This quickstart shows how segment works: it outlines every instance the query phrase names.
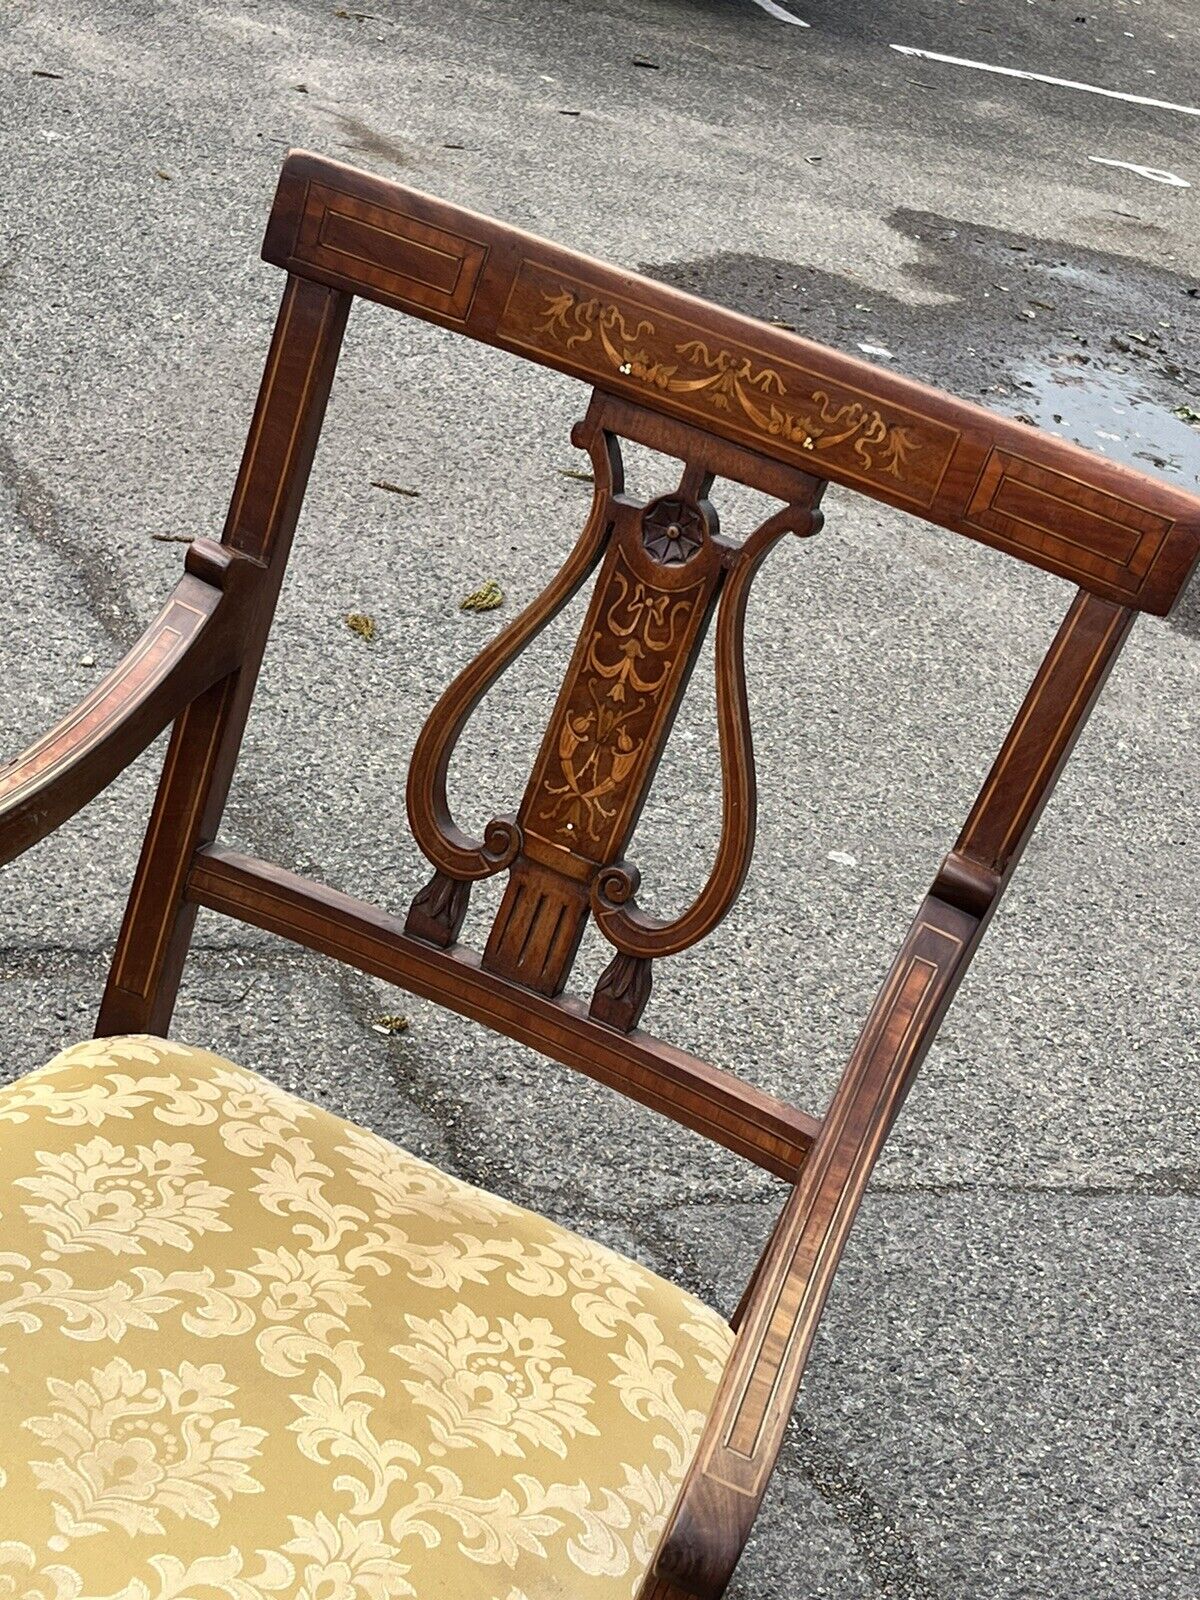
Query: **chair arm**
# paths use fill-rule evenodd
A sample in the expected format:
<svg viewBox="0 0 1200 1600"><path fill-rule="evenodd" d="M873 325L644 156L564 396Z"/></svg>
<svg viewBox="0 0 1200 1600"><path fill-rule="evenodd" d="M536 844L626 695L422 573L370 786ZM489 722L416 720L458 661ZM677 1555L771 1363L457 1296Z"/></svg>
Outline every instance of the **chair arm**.
<svg viewBox="0 0 1200 1600"><path fill-rule="evenodd" d="M746 1541L780 1449L825 1300L877 1155L982 931L984 921L931 895L925 900L865 1026L845 1074L776 1227L744 1310L734 1347L694 1462L659 1546L654 1569L661 1587L647 1593L715 1600L724 1593Z"/></svg>
<svg viewBox="0 0 1200 1600"><path fill-rule="evenodd" d="M39 741L0 769L0 865L16 857L55 829L98 794L195 698L239 666L246 617L263 569L257 561L208 540L199 540L188 549L184 573L158 616L125 657Z"/></svg>

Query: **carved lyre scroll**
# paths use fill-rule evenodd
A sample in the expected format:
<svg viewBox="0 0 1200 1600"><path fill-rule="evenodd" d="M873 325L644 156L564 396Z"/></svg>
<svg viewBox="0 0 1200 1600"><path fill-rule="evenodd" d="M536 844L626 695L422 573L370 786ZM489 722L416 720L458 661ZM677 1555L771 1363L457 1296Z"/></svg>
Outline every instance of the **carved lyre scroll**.
<svg viewBox="0 0 1200 1600"><path fill-rule="evenodd" d="M589 451L595 468L595 494L587 525L568 561L542 595L473 662L444 695L419 737L407 797L414 835L437 871L411 904L406 930L445 947L457 940L472 882L508 867L510 877L482 959L485 968L548 996L563 990L591 913L617 951L592 997L592 1015L626 1032L636 1025L650 992L651 960L685 949L709 933L733 903L749 867L755 831L755 783L743 659L744 620L750 585L765 556L787 531L806 537L820 528L821 480L599 392L572 438ZM723 770L723 827L713 871L693 906L671 921L656 921L637 907L638 872L623 860L714 610L718 613L716 655L718 718ZM602 558L591 601L518 814L494 818L479 842L456 827L446 800L446 774L454 745L474 707L516 655L564 606ZM722 537L708 493L717 475L760 487L785 503L740 546ZM620 437L649 445L684 462L678 489L647 504L624 494Z"/></svg>
<svg viewBox="0 0 1200 1600"><path fill-rule="evenodd" d="M415 746L407 783L407 810L414 839L438 871L412 901L405 930L446 948L456 940L466 913L471 882L491 876L512 863L522 839L516 818L499 815L488 824L483 841L472 840L453 820L447 796L448 769L453 750L474 709L514 659L559 614L594 570L612 533L613 508L623 499L623 466L616 438L585 420L572 431L573 443L589 452L593 465L595 489L590 516L569 558L544 591L471 662L441 696L422 729Z"/></svg>

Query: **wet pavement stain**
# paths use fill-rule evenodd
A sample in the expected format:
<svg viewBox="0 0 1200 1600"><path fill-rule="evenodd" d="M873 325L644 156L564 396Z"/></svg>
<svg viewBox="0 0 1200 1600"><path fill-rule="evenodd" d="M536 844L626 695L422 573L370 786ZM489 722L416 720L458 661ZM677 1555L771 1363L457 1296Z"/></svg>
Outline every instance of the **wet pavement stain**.
<svg viewBox="0 0 1200 1600"><path fill-rule="evenodd" d="M1092 366L1083 370L1059 359L1028 365L1014 381L1022 393L1024 412L1039 426L1072 439L1114 459L1177 481L1190 489L1200 491L1200 431L1155 399L1139 374Z"/></svg>
<svg viewBox="0 0 1200 1600"><path fill-rule="evenodd" d="M333 118L341 130L352 142L345 144L342 148L352 152L378 158L400 168L410 168L414 163L414 153L398 140L379 131L360 119L327 106L317 105L314 109Z"/></svg>
<svg viewBox="0 0 1200 1600"><path fill-rule="evenodd" d="M917 303L867 287L859 280L790 261L730 252L695 260L644 263L642 270L654 277L950 391L1189 489L1200 487L1200 334L1200 282L1187 276L1128 257L951 220L926 212L899 210L890 224L918 248L904 271L916 288L945 297L940 303ZM1200 638L1200 580L1193 581L1170 621L1187 635ZM890 360L863 351L865 344L890 352Z"/></svg>

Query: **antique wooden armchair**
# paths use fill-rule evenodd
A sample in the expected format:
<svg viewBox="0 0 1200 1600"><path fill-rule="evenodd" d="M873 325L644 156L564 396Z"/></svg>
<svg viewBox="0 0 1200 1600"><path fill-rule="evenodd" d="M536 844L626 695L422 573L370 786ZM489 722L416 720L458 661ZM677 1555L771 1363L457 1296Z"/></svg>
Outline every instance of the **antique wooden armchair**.
<svg viewBox="0 0 1200 1600"><path fill-rule="evenodd" d="M1138 610L1169 611L1200 552L1200 501L1174 488L871 366L416 193L303 153L286 160L263 253L289 276L222 542L197 539L165 607L124 660L38 744L0 771L0 863L31 846L91 799L171 722L173 731L93 1040L0 1092L0 1329L23 1332L9 1352L0 1453L0 1567L41 1595L340 1594L526 1600L547 1596L718 1597L726 1588L761 1501L841 1252L883 1140ZM831 480L1069 579L1078 590L958 839L923 900L824 1116L808 1116L639 1029L655 963L701 940L727 912L748 872L755 831L755 782L741 642L756 569L784 535L812 536ZM557 574L445 692L418 738L408 781L409 822L434 871L403 918L220 844L221 819L353 296L358 294L585 380L593 393L574 440L590 452L596 485L587 525ZM197 906L252 923L475 1018L699 1131L795 1185L731 1323L631 1263L442 1174L230 1064L166 1039ZM690 909L664 922L637 907L638 872L623 858L709 620L714 616L724 819L712 875ZM597 569L590 605L520 808L472 839L453 822L445 795L449 756L473 709L504 669ZM782 505L740 545L721 537L708 493L715 476L755 487ZM679 488L645 506L623 491L622 439L679 461ZM588 1002L563 994L584 928L593 916L615 952ZM506 871L508 885L481 954L458 942L473 882Z"/></svg>

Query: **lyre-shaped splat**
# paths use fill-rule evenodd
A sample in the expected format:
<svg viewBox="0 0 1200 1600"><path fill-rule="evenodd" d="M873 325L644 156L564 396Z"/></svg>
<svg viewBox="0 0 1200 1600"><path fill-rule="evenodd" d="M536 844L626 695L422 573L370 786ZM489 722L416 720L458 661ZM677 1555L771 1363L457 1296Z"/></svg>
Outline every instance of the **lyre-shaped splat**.
<svg viewBox="0 0 1200 1600"><path fill-rule="evenodd" d="M634 1025L649 994L649 961L697 942L723 917L744 880L754 842L755 792L742 648L746 604L754 572L785 531L808 536L820 527L820 480L599 393L574 436L597 463L597 490L587 530L555 583L452 685L419 740L408 797L414 833L439 870L412 905L408 931L444 944L457 937L472 880L509 866L509 881L483 956L483 967L547 995L562 991L591 913L619 952L593 997L592 1015L627 1030ZM623 860L713 612L718 607L718 712L724 772L723 833L710 880L689 911L669 922L655 922L636 906L637 874ZM455 829L446 804L445 777L452 746L479 698L528 639L564 605L602 555L603 561L581 631L517 817L495 819L480 844ZM717 474L754 485L786 501L740 546L722 538L707 494ZM677 456L684 464L678 489L645 505L623 494L617 435Z"/></svg>
<svg viewBox="0 0 1200 1600"><path fill-rule="evenodd" d="M563 988L590 912L591 888L598 872L616 859L630 839L723 580L729 549L717 537L717 517L705 498L713 476L700 466L687 465L678 490L646 507L630 501L615 507L614 530L570 664L519 813L522 843L483 957L485 967L549 995Z"/></svg>

